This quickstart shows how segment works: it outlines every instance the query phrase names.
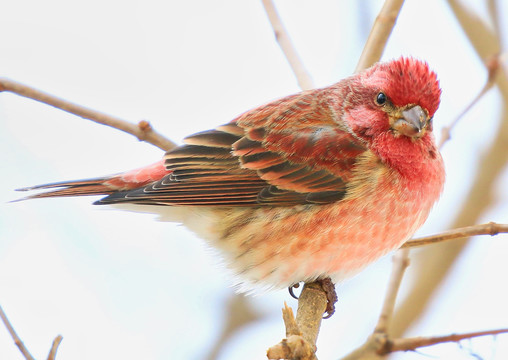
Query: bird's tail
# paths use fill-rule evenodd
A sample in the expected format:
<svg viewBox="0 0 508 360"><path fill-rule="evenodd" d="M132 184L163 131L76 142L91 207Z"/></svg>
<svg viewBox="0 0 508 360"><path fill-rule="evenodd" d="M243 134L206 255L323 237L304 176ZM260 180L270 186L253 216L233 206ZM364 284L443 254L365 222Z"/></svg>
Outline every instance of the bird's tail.
<svg viewBox="0 0 508 360"><path fill-rule="evenodd" d="M142 168L111 176L90 179L60 182L33 186L17 189L17 191L26 191L49 190L30 195L24 198L15 201L39 198L77 196L104 195L108 195L115 192L135 189L159 180L171 172L164 167L164 160L158 162Z"/></svg>
<svg viewBox="0 0 508 360"><path fill-rule="evenodd" d="M48 191L32 194L24 198L15 201L39 198L56 197L78 196L99 195L107 195L114 192L115 188L109 185L108 187L108 181L112 178L109 177L105 178L99 178L73 181L52 183L16 189L16 191L25 191L48 190Z"/></svg>

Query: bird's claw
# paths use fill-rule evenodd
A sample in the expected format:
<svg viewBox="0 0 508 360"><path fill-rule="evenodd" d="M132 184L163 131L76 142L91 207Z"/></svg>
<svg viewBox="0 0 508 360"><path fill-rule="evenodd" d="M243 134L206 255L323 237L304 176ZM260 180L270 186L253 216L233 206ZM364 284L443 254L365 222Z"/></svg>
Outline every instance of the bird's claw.
<svg viewBox="0 0 508 360"><path fill-rule="evenodd" d="M298 300L300 298L294 294L294 289L298 288L301 285L298 283L296 283L288 287L288 291L291 296L292 298L293 296L293 298Z"/></svg>
<svg viewBox="0 0 508 360"><path fill-rule="evenodd" d="M327 306L325 310L325 316L323 316L323 319L328 319L334 314L335 310L335 303L337 302L338 298L336 294L335 287L333 283L330 278L326 278L315 281L320 284L322 288L326 295L327 301ZM296 283L288 287L288 291L291 296L295 299L299 299L300 298L294 294L294 289L299 288L300 284Z"/></svg>
<svg viewBox="0 0 508 360"><path fill-rule="evenodd" d="M335 286L329 277L326 278L318 280L317 281L321 286L326 295L327 299L327 306L325 310L325 316L323 316L323 319L327 319L329 318L334 314L335 310L335 304L338 300L338 298L335 290Z"/></svg>

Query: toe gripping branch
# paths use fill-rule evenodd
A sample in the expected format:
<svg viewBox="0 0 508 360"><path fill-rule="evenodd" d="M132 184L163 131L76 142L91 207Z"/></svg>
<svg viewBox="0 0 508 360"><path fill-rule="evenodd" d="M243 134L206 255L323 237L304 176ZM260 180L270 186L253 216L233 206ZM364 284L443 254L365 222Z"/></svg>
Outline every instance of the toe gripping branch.
<svg viewBox="0 0 508 360"><path fill-rule="evenodd" d="M325 316L323 316L323 319L328 319L334 314L335 310L335 303L339 300L336 293L335 286L329 277L326 278L317 280L315 282L320 284L327 297L327 306L325 310ZM296 283L288 287L288 291L291 296L295 299L299 300L299 297L295 295L294 290L295 289L300 287L300 283Z"/></svg>

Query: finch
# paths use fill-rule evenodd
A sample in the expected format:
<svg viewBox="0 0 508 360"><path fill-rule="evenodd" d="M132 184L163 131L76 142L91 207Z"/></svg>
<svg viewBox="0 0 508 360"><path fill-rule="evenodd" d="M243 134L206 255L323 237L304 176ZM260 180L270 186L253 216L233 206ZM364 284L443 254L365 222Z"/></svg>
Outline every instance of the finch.
<svg viewBox="0 0 508 360"><path fill-rule="evenodd" d="M333 284L352 276L377 259L402 245L423 224L442 191L445 178L443 162L432 133L434 115L439 105L441 91L437 77L424 61L404 57L379 64L327 87L301 92L266 104L244 113L225 125L186 137L183 145L167 152L163 160L146 167L107 177L42 185L20 190L51 189L47 192L35 194L29 198L86 195L107 195L94 203L159 214L161 220L181 223L220 250L227 264L240 278L241 290L251 290L257 287L282 288L298 283L330 278Z"/></svg>

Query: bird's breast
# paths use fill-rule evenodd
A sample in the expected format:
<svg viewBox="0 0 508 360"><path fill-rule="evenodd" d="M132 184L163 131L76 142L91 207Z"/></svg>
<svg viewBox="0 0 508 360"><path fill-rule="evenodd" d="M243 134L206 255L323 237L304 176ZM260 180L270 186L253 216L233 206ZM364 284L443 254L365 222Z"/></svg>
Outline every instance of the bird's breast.
<svg viewBox="0 0 508 360"><path fill-rule="evenodd" d="M208 229L215 234L214 244L223 251L228 262L245 284L260 284L277 287L287 286L293 283L329 276L335 281L340 281L353 275L380 257L397 248L409 238L426 219L434 201L430 199L422 199L420 193L412 192L396 174L391 172L382 172L376 176L375 185L357 195L336 203L325 205L305 205L288 208L277 207L271 208L241 208L224 210L215 224ZM399 190L393 187L400 186Z"/></svg>

